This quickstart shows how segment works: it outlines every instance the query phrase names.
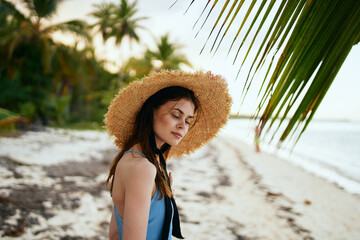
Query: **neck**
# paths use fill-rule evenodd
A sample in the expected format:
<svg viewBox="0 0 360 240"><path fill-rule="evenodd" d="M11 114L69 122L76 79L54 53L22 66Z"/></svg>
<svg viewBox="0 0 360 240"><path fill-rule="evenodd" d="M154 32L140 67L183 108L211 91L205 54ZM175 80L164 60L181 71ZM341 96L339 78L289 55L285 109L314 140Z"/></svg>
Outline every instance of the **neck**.
<svg viewBox="0 0 360 240"><path fill-rule="evenodd" d="M158 138L152 133L149 137L150 145L155 155L158 154L163 155L161 154L165 152L169 149L170 145L167 144L163 141Z"/></svg>
<svg viewBox="0 0 360 240"><path fill-rule="evenodd" d="M136 150L142 152L143 152L141 145L138 143L134 145L129 149Z"/></svg>
<svg viewBox="0 0 360 240"><path fill-rule="evenodd" d="M162 149L161 148L165 142L161 140L156 136L154 136L155 140L156 146L158 149Z"/></svg>

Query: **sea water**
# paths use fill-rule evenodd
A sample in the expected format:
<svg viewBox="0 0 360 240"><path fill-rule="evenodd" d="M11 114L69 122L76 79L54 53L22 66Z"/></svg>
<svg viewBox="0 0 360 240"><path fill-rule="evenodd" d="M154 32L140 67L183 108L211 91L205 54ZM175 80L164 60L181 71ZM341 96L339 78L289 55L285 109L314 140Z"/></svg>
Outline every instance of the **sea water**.
<svg viewBox="0 0 360 240"><path fill-rule="evenodd" d="M309 125L294 147L294 141L283 145L279 150L276 146L279 135L286 125L282 126L271 142L271 137L274 132L274 128L270 130L266 136L262 135L260 145L261 151L275 154L297 165L310 172L336 184L350 193L360 194L360 122L336 121L325 121L313 120ZM251 121L247 119L230 119L227 125L222 129L222 133L246 142L250 144L254 144L254 127L257 121ZM278 121L273 125L277 126Z"/></svg>

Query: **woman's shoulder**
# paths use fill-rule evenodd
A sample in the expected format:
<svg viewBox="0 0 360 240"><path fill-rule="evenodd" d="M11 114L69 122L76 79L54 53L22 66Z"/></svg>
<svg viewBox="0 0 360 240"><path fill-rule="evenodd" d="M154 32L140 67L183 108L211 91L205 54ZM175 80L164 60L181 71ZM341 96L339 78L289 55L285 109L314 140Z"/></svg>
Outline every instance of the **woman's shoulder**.
<svg viewBox="0 0 360 240"><path fill-rule="evenodd" d="M135 194L137 197L139 193L149 193L150 198L154 187L156 175L156 168L147 158L143 157L136 157L128 156L124 159L121 159L119 163L124 160L123 165L120 165L119 179L120 183L125 191L131 196L131 193Z"/></svg>
<svg viewBox="0 0 360 240"><path fill-rule="evenodd" d="M120 172L127 175L131 178L135 177L137 178L139 177L143 179L145 178L147 179L152 178L150 179L155 179L156 173L156 168L147 158L136 153L126 153L122 158L119 163L117 167Z"/></svg>
<svg viewBox="0 0 360 240"><path fill-rule="evenodd" d="M147 158L143 157L142 158L138 158L133 160L133 162L130 167L133 173L137 175L140 174L144 174L152 176L155 180L156 172L156 168Z"/></svg>

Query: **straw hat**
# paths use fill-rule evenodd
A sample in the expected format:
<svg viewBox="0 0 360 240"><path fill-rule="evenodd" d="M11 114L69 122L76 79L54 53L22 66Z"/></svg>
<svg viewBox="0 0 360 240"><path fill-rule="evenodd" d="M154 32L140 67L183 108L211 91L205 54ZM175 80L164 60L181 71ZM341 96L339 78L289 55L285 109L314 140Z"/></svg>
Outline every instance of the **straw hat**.
<svg viewBox="0 0 360 240"><path fill-rule="evenodd" d="M147 99L161 89L172 86L180 86L192 90L199 101L201 106L201 114L197 115L197 121L193 128L192 126L188 132L178 145L172 146L169 154L170 156L179 157L184 154L190 154L216 136L217 132L224 126L227 121L230 110L232 100L228 92L227 84L225 80L222 76L213 74L210 72L202 72L188 73L177 70L165 70L153 73L145 77L141 80L132 82L126 88L122 89L112 101L105 116L105 125L110 135L115 136L115 144L120 148L122 148L126 140L133 130L133 126L136 116Z"/></svg>

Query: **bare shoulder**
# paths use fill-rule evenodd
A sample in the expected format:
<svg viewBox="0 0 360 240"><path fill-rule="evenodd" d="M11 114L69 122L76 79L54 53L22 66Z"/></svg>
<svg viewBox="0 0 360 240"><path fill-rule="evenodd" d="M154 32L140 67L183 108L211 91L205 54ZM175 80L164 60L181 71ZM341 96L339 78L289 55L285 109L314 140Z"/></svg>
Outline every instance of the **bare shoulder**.
<svg viewBox="0 0 360 240"><path fill-rule="evenodd" d="M156 167L146 158L140 158L142 159L138 159L134 160L134 161L131 167L130 167L134 176L144 178L142 177L148 178L152 178L154 181L156 174ZM141 176L142 174L143 176L143 177Z"/></svg>
<svg viewBox="0 0 360 240"><path fill-rule="evenodd" d="M121 159L117 165L115 173L113 185L112 198L119 212L120 216L124 216L125 202L125 198L138 199L144 199L151 198L153 190L154 190L156 173L156 167L146 158L138 154L126 153ZM144 200L145 202L148 200Z"/></svg>
<svg viewBox="0 0 360 240"><path fill-rule="evenodd" d="M141 156L130 154L126 154L120 161L117 167L117 171L120 171L122 175L128 179L135 179L133 178L144 180L144 181L149 180L154 180L156 175L156 167L146 158Z"/></svg>

